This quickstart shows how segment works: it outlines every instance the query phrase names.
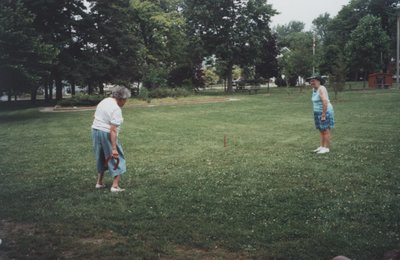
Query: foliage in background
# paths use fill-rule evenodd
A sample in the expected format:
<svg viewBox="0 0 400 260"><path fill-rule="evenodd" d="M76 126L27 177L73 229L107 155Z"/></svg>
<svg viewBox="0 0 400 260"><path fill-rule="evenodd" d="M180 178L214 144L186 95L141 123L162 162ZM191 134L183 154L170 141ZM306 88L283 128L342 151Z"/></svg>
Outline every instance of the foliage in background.
<svg viewBox="0 0 400 260"><path fill-rule="evenodd" d="M168 72L165 67L159 66L149 65L146 70L146 72L142 80L143 86L149 89L154 89L167 86L167 78Z"/></svg>
<svg viewBox="0 0 400 260"><path fill-rule="evenodd" d="M76 95L71 98L61 100L57 102L57 105L65 107L78 106L96 106L101 100L105 98L103 95Z"/></svg>
<svg viewBox="0 0 400 260"><path fill-rule="evenodd" d="M31 92L31 99L36 100L36 91L39 87L44 89L44 98L48 101L54 98L62 100L64 82L68 82L74 96L76 86L88 87L88 93L103 92L103 84L122 84L129 86L144 81L149 88L190 86L194 89L204 86L202 65L207 56L216 59L213 70L226 85L227 90L232 90L232 69L237 66L244 70L255 68L254 78L285 75L288 82L294 84L298 76L308 76L314 68L322 74L331 75L340 61L348 79L355 80L366 79L366 73L382 70L393 73L396 44L396 25L398 0L353 0L343 7L334 18L325 13L316 18L311 31L305 31L304 22L292 21L285 25L278 25L273 32L270 27L270 19L277 13L266 0L204 1L182 0L46 0L2 0L0 15L0 49L2 90L7 89L9 96ZM315 56L311 59L313 36L315 39ZM288 49L293 53L289 57L282 57ZM281 58L278 65L275 58ZM56 90L53 94L53 85Z"/></svg>
<svg viewBox="0 0 400 260"><path fill-rule="evenodd" d="M184 12L191 34L197 35L204 44L204 48L209 56L213 55L224 64L224 77L227 81L227 90L232 93L232 70L234 65L244 66L255 65L257 57L261 54L270 51L262 48L266 43L274 41L269 25L271 17L277 13L265 0L234 1L212 0L199 1L191 0L186 0ZM265 64L271 62L277 58L271 55L272 60L264 60Z"/></svg>
<svg viewBox="0 0 400 260"><path fill-rule="evenodd" d="M277 36L277 40L281 55L285 55L285 47L290 50L301 49L304 41L293 41L293 36L301 33L306 35L310 39L315 37L315 55L312 62L305 57L293 55L294 59L288 59L280 60L281 73L285 75L299 65L301 61L307 62L310 72L313 67L322 74L328 75L333 73L333 70L339 61L344 63L339 66L345 67L346 79L351 80L355 80L366 79L365 74L382 70L389 73L394 73L394 71L389 69L394 67L392 61L395 57L396 43L396 20L397 16L396 11L397 0L387 0L389 1L375 0L368 1L360 0L352 0L340 10L336 17L330 17L327 13L319 15L313 22L313 27L311 32L304 31L304 23L297 21L292 21L285 25L279 25L274 29ZM369 16L380 18L380 22L371 22L369 27L365 25L365 20ZM306 54L312 52L312 44L307 44L304 50ZM297 76L302 76L299 72L294 72L293 76L289 76L292 80ZM364 48L369 48L368 54L362 54ZM346 56L348 59L341 58ZM358 34L356 31L358 26Z"/></svg>
<svg viewBox="0 0 400 260"><path fill-rule="evenodd" d="M319 143L319 135L313 124L311 96L290 88L291 96L284 89L272 88L269 95L238 95L240 100L215 103L205 103L210 96L174 100L174 105L147 108L130 106L131 99L123 109L124 121L120 134L129 169L120 183L126 189L125 193L111 194L109 189L98 190L94 188L96 172L90 137L90 128L93 118L93 111L66 113L44 113L34 109L0 111L0 151L8 151L0 156L0 226L2 234L1 253L5 253L10 259L194 259L329 259L343 254L352 259L383 259L386 251L399 248L400 182L400 139L398 132L400 125L400 92L395 90L349 91L341 93L339 102L334 102L336 126L332 133L331 154L317 155L311 152ZM104 180L108 186L112 179L107 173ZM191 100L203 103L187 105ZM224 136L228 138L224 148Z"/></svg>
<svg viewBox="0 0 400 260"><path fill-rule="evenodd" d="M24 5L33 15L34 19L33 23L36 31L43 39L45 43L50 45L57 50L58 55L48 70L49 76L42 77L41 84L48 88L53 88L53 82L56 87L56 100L62 99L62 81L68 79L67 75L73 72L73 66L79 66L78 61L83 61L83 57L79 53L84 46L83 36L89 33L85 30L93 24L89 22L85 6L83 0L49 0L45 1L35 0L31 1L22 1ZM71 60L77 62L71 64ZM48 89L45 90L48 96ZM52 97L46 96L51 99Z"/></svg>
<svg viewBox="0 0 400 260"><path fill-rule="evenodd" d="M34 97L42 78L50 75L49 68L59 51L50 44L46 43L42 35L38 34L34 22L35 16L26 8L21 0L9 1L2 0L0 4L0 95L4 90L9 97L26 92L31 93Z"/></svg>
<svg viewBox="0 0 400 260"><path fill-rule="evenodd" d="M296 86L299 77L307 78L311 74L315 59L312 48L313 40L313 36L311 32L304 32L304 23L296 21L292 21L287 25L280 25L275 28L275 34L277 38L277 42L280 49L280 53L276 67L280 69L280 73L284 75L286 83L290 86ZM278 79L278 85L281 86L285 83Z"/></svg>
<svg viewBox="0 0 400 260"><path fill-rule="evenodd" d="M151 98L164 98L171 97L175 98L180 97L186 97L192 94L193 92L183 88L173 88L175 89L167 88L157 88L150 91L148 96Z"/></svg>
<svg viewBox="0 0 400 260"><path fill-rule="evenodd" d="M292 21L285 25L277 25L274 29L275 34L277 38L277 45L279 49L281 49L285 47L289 48L294 45L293 44L293 43L290 38L291 38L292 33L293 34L299 33L304 31L305 26L304 22L296 21Z"/></svg>
<svg viewBox="0 0 400 260"><path fill-rule="evenodd" d="M83 38L83 50L84 59L80 59L80 68L82 72L87 71L83 76L83 83L89 86L89 94L93 93L95 88L99 89L101 95L103 92L103 83L116 84L123 82L128 85L141 80L144 72L142 65L145 59L145 53L143 44L138 36L139 33L136 25L131 22L134 20L134 12L130 7L129 0L95 1L90 1L90 11L84 21L86 25Z"/></svg>
<svg viewBox="0 0 400 260"><path fill-rule="evenodd" d="M219 80L219 79L218 75L214 72L214 70L210 68L206 68L204 71L204 79L206 83L207 86L217 84Z"/></svg>
<svg viewBox="0 0 400 260"><path fill-rule="evenodd" d="M330 20L323 26L327 28L324 38L322 65L325 66L320 68L320 72L329 74L331 66L329 64L332 60L331 52L326 50L325 47L329 49L335 48L342 56L351 55L345 62L347 69L346 79L359 80L361 76L365 79L365 70L369 70L373 68L367 69L360 61L362 52L365 47L371 50L364 59L369 57L373 60L374 66L379 66L378 71L381 69L387 70L392 58L395 58L396 32L396 8L397 0L386 0L388 1L376 0L367 1L359 0L352 0L339 11L338 15ZM372 27L365 27L366 20L362 18L370 15L381 18L380 22L372 22ZM389 48L387 48L386 41L388 35L390 37ZM354 40L351 35L359 26L358 33L353 34ZM370 49L370 44L374 45L378 48ZM381 38L383 42L376 45ZM346 46L348 46L347 50L350 51L345 54ZM390 74L394 71L386 71ZM360 41L363 37L365 42ZM371 20L369 17L365 19ZM354 48L349 47L354 46ZM365 62L370 63L370 61Z"/></svg>
<svg viewBox="0 0 400 260"><path fill-rule="evenodd" d="M137 97L137 98L143 100L149 100L149 95L150 97L149 91L146 87L142 87L139 89L139 93Z"/></svg>
<svg viewBox="0 0 400 260"><path fill-rule="evenodd" d="M359 67L363 73L364 83L367 79L368 74L379 71L384 70L386 66L384 63L388 58L383 59L383 55L387 56L389 49L389 44L390 40L388 34L382 30L380 18L371 15L367 15L361 19L357 27L352 32L346 45L345 50L347 61L350 67Z"/></svg>

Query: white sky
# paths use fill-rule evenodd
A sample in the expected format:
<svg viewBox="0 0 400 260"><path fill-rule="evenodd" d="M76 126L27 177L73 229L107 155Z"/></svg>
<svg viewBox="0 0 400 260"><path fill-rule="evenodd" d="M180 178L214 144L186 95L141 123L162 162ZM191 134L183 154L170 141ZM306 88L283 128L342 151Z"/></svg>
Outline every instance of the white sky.
<svg viewBox="0 0 400 260"><path fill-rule="evenodd" d="M325 13L329 13L331 18L335 17L342 7L349 4L350 0L267 0L268 4L272 4L273 8L279 12L280 14L272 17L272 26L281 25L287 25L291 20L300 21L305 23L305 30L310 30L312 26L312 21L320 15Z"/></svg>

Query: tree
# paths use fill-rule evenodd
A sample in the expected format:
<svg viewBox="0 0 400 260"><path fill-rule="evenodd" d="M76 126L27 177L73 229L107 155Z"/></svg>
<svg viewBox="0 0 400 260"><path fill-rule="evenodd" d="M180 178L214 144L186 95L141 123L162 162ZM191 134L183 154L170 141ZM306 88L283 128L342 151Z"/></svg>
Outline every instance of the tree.
<svg viewBox="0 0 400 260"><path fill-rule="evenodd" d="M291 35L295 33L299 33L304 31L305 25L303 22L297 21L291 21L286 25L277 25L275 29L276 40L278 45L278 48L281 49L285 47L290 47L290 39Z"/></svg>
<svg viewBox="0 0 400 260"><path fill-rule="evenodd" d="M327 35L328 33L328 29L329 23L333 20L329 17L331 16L327 13L326 13L322 15L313 20L314 32L315 34L321 42L322 43L324 43Z"/></svg>
<svg viewBox="0 0 400 260"><path fill-rule="evenodd" d="M185 20L181 12L182 1L176 0L150 1L151 0L131 0L131 9L133 10L134 20L138 27L138 35L143 46L142 51L144 55L144 63L142 64L143 76L147 87L154 87L166 86L166 79L160 80L160 77L166 76L173 85L180 85L186 80L191 80L194 76L194 67L190 61L189 40L186 34L186 27ZM178 76L179 72L183 73L184 78Z"/></svg>
<svg viewBox="0 0 400 260"><path fill-rule="evenodd" d="M347 55L350 53L344 54L345 47L350 39L351 34L359 24L362 18L368 15L373 15L381 18L381 30L391 37L391 46L389 52L382 52L382 63L388 65L392 57L394 57L396 41L396 5L399 0L371 0L367 1L361 0L352 0L349 4L345 6L339 11L338 15L331 20L327 25L327 33L324 42L324 48L333 49L329 46L335 46L341 55ZM347 60L348 74L358 80L359 78L360 69L354 63L350 64L350 59ZM332 67L328 58L324 56L324 67ZM324 53L328 52L325 49Z"/></svg>
<svg viewBox="0 0 400 260"><path fill-rule="evenodd" d="M275 35L271 35L271 39L267 41L265 41L262 47L261 55L260 55L256 61L255 70L256 78L260 78L261 77L265 79L268 79L272 77L277 77L279 74L279 67L278 62L276 58L277 57L279 53L276 42L276 37Z"/></svg>
<svg viewBox="0 0 400 260"><path fill-rule="evenodd" d="M355 30L351 33L350 38L346 45L346 51L350 66L358 68L364 73L364 80L366 79L368 74L376 70L383 70L384 68L383 60L381 58L383 53L388 53L390 39L386 32L382 30L381 23L381 19L372 15L367 15L361 19Z"/></svg>
<svg viewBox="0 0 400 260"><path fill-rule="evenodd" d="M12 94L16 94L23 91L28 91L32 93L32 101L36 95L37 85L41 78L50 73L49 66L57 54L57 51L52 46L45 43L40 35L38 35L33 23L34 19L34 15L26 9L21 0L0 0L0 85L3 90L7 91L10 100Z"/></svg>
<svg viewBox="0 0 400 260"><path fill-rule="evenodd" d="M23 0L24 4L29 11L34 15L34 19L33 23L36 31L43 39L48 44L53 46L57 49L58 54L51 68L51 76L47 79L48 83L47 84L52 86L52 82L55 81L56 89L56 99L58 100L62 98L62 80L66 78L66 74L69 70L69 64L64 61L69 55L69 48L75 45L77 40L79 37L78 32L82 31L79 26L83 26L82 20L86 16L84 0Z"/></svg>
<svg viewBox="0 0 400 260"><path fill-rule="evenodd" d="M396 56L396 42L397 26L396 28L397 22L396 23L397 15L397 4L399 4L399 0L369 0L368 3L368 7L369 13L377 17L381 17L382 27L391 40L390 50L384 58L386 65L390 62L391 58Z"/></svg>
<svg viewBox="0 0 400 260"><path fill-rule="evenodd" d="M305 34L304 30L305 24L299 21L291 21L286 25L279 25L275 28L275 32L277 44L280 53L280 57L278 62L280 71L280 74L285 74L285 80L281 79L278 80L280 86L284 81L293 86L296 85L299 76L304 73L305 68L310 68L313 66L311 56L312 58L312 53L309 52L311 45L307 46L309 43L304 44L302 39L304 34Z"/></svg>
<svg viewBox="0 0 400 260"><path fill-rule="evenodd" d="M270 19L277 12L264 0L233 0L229 1L223 0L206 0L202 1L192 0L186 0L186 5L184 11L191 34L196 35L201 39L209 56L213 55L225 65L225 75L227 79L227 91L232 92L232 69L235 64L242 66L254 65L257 58L262 50L263 44L270 39L271 32L269 27Z"/></svg>
<svg viewBox="0 0 400 260"><path fill-rule="evenodd" d="M285 48L286 51L282 52L282 56L280 59L280 67L283 68L283 73L288 80L289 85L293 86L296 85L299 76L304 78L308 76L312 73L312 69L314 65L314 59L312 49L313 40L313 36L311 32L296 32L298 33L293 33L288 36L288 42L289 48Z"/></svg>
<svg viewBox="0 0 400 260"><path fill-rule="evenodd" d="M139 32L136 23L134 23L134 15L129 0L98 0L96 1L91 1L89 17L88 16L90 27L87 31L85 40L86 42L84 49L84 67L88 72L84 78L89 90L89 94L93 92L94 88L98 88L102 95L103 89L104 83L119 84L129 87L132 82L141 80L142 74L141 64L143 63L142 45L138 36Z"/></svg>

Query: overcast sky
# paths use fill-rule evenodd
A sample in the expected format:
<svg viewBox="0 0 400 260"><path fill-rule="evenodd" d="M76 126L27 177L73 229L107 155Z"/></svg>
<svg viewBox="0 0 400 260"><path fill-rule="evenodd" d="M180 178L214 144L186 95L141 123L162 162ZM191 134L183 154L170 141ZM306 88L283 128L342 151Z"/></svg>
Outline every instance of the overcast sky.
<svg viewBox="0 0 400 260"><path fill-rule="evenodd" d="M272 4L273 8L279 12L280 14L273 17L272 20L272 26L281 25L285 25L294 20L299 21L305 23L305 29L310 30L312 25L312 21L316 18L321 14L328 13L330 14L331 18L335 17L343 5L347 5L351 0L267 0L268 4Z"/></svg>

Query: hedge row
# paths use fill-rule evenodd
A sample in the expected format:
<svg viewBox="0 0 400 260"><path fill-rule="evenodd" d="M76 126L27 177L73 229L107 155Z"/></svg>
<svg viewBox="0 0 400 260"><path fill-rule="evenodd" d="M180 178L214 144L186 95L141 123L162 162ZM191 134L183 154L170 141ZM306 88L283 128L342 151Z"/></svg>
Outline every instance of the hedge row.
<svg viewBox="0 0 400 260"><path fill-rule="evenodd" d="M171 97L175 98L178 97L185 97L191 95L192 91L182 88L173 88L175 89L167 88L158 88L150 91L145 88L141 88L139 93L138 98L144 100L149 100L153 98L162 98ZM77 95L67 99L63 99L56 104L63 107L84 106L96 106L101 100L105 98L103 95Z"/></svg>

